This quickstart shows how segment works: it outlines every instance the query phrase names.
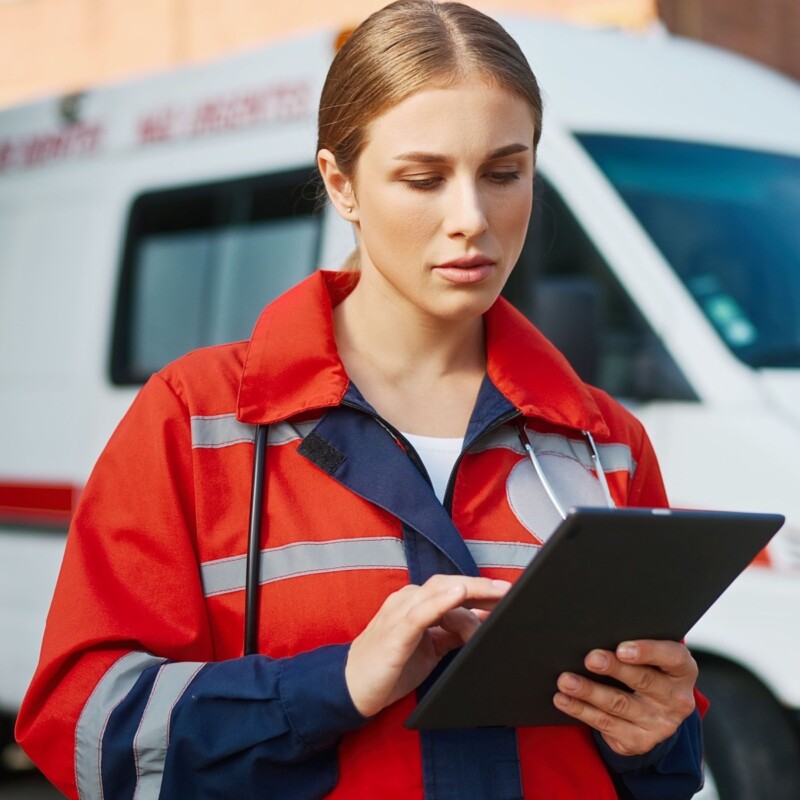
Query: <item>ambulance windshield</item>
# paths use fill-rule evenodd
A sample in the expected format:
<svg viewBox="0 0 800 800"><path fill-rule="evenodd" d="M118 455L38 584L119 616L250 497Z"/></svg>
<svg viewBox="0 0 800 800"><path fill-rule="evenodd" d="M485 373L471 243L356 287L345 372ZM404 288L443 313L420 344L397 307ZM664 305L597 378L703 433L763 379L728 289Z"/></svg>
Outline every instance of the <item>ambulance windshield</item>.
<svg viewBox="0 0 800 800"><path fill-rule="evenodd" d="M618 136L582 135L580 139L640 222L731 351L751 367L800 368L800 157L694 143Z"/></svg>

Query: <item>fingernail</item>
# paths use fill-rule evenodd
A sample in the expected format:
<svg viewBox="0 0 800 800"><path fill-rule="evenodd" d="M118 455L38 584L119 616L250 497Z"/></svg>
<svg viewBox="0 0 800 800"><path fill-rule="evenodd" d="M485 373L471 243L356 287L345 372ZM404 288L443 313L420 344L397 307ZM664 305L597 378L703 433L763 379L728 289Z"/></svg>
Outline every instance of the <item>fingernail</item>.
<svg viewBox="0 0 800 800"><path fill-rule="evenodd" d="M564 689L571 690L577 690L580 685L580 680L575 676L571 674L564 674L561 679L561 684Z"/></svg>
<svg viewBox="0 0 800 800"><path fill-rule="evenodd" d="M493 579L492 582L493 587L496 588L505 589L511 586L511 583L508 581L497 579Z"/></svg>
<svg viewBox="0 0 800 800"><path fill-rule="evenodd" d="M554 697L554 702L558 707L565 708L569 706L571 702L571 698L563 694L557 693Z"/></svg>
<svg viewBox="0 0 800 800"><path fill-rule="evenodd" d="M592 651L587 658L587 666L594 669L603 670L607 669L609 667L610 661L606 653L599 651Z"/></svg>
<svg viewBox="0 0 800 800"><path fill-rule="evenodd" d="M623 659L636 659L639 655L639 649L637 645L631 642L624 642L618 646L617 651L618 656Z"/></svg>

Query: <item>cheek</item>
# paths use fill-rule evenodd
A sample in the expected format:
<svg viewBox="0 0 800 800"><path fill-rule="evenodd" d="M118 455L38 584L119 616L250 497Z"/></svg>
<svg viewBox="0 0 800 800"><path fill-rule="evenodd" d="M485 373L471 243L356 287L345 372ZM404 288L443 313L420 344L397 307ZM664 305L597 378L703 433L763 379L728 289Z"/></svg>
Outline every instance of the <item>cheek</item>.
<svg viewBox="0 0 800 800"><path fill-rule="evenodd" d="M521 248L526 236L532 208L532 190L523 190L498 207L494 218L495 228L508 243L516 243Z"/></svg>
<svg viewBox="0 0 800 800"><path fill-rule="evenodd" d="M390 246L395 252L414 252L422 249L430 238L431 231L435 226L435 215L431 208L431 203L423 197L418 197L405 188L397 187L397 189L380 193L381 196L370 196L363 205L369 211L362 216L361 232L363 241L367 246L382 250Z"/></svg>

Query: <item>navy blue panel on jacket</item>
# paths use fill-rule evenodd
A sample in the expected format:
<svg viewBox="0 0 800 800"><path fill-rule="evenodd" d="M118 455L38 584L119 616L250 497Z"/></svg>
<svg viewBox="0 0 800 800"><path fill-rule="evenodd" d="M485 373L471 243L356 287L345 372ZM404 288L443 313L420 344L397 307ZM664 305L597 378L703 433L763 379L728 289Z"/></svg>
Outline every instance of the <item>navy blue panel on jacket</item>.
<svg viewBox="0 0 800 800"><path fill-rule="evenodd" d="M421 584L434 574L461 574L477 576L479 572L473 558L447 512L435 496L431 486L355 387L351 385L346 401L349 405L328 411L312 433L319 440L310 448L302 445L299 452L316 463L349 490L389 512L401 520L411 583ZM516 736L514 729L493 728L458 731L424 731L421 735L425 800L517 800L523 796ZM484 381L467 436L474 441L498 419L515 410L488 381Z"/></svg>
<svg viewBox="0 0 800 800"><path fill-rule="evenodd" d="M169 716L169 745L160 764L150 753L148 770L160 772L149 784L161 787L159 797L174 800L267 795L292 800L310 800L324 796L335 787L338 776L337 742L344 733L367 723L352 704L343 675L349 644L324 647L287 659L274 660L260 655L203 665L172 708L165 709ZM146 668L122 703L111 713L104 735L102 755L104 794L117 800L132 798L141 776L137 739L161 668L170 668L168 664Z"/></svg>
<svg viewBox="0 0 800 800"><path fill-rule="evenodd" d="M160 665L145 668L131 690L110 716L104 731L102 746L102 772L103 792L105 797L126 800L133 797L137 781L137 768L133 743L160 668Z"/></svg>

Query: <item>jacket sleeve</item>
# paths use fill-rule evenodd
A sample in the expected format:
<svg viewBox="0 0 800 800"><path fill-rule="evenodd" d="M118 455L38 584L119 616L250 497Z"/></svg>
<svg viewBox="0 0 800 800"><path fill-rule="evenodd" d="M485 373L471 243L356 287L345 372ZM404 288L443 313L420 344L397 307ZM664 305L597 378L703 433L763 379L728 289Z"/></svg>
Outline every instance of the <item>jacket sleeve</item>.
<svg viewBox="0 0 800 800"><path fill-rule="evenodd" d="M319 797L331 790L337 779L337 743L342 734L365 723L351 702L343 675L349 645L332 645L278 661L257 655L217 662L205 609L195 539L190 419L183 403L161 376L154 376L143 389L102 454L82 496L68 538L64 560L48 618L40 662L18 717L17 736L23 747L51 781L70 798L197 798L235 796Z"/></svg>
<svg viewBox="0 0 800 800"><path fill-rule="evenodd" d="M595 736L600 754L611 774L621 800L680 800L691 798L703 785L703 748L701 718L708 705L707 700L695 689L696 708L671 737L643 755L626 757L616 754L595 731ZM657 460L648 437L638 424L640 445L635 456L636 468L629 490L627 505L645 507L668 507L667 497Z"/></svg>

